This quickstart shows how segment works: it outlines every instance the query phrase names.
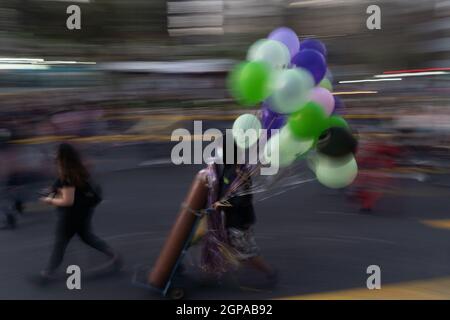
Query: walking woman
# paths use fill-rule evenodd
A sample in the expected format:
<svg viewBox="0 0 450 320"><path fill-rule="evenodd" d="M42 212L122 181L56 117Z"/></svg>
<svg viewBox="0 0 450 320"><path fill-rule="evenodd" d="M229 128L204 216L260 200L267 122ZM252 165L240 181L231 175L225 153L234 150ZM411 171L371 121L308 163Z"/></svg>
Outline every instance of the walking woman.
<svg viewBox="0 0 450 320"><path fill-rule="evenodd" d="M57 207L58 211L58 219L56 233L56 238L48 266L40 275L44 278L52 278L62 261L67 246L74 235L78 235L83 242L92 247L105 254L111 259L113 265L118 266L120 260L118 254L101 239L92 232L92 217L95 210L95 206L101 201L101 196L96 188L92 186L89 173L82 161L77 151L69 144L63 143L58 148L56 161L58 172L58 178L53 186L53 193L49 196L40 199L50 205Z"/></svg>

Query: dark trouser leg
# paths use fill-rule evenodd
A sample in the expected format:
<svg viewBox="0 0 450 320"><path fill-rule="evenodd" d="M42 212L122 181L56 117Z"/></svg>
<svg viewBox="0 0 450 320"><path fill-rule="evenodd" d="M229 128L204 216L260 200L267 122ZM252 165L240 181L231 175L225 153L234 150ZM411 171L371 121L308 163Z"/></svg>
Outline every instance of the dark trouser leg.
<svg viewBox="0 0 450 320"><path fill-rule="evenodd" d="M6 187L1 189L0 192L1 192L0 197L0 210L5 216L5 226L2 228L10 228L12 229L16 227L16 220L14 204L15 199L14 194L14 189L8 186Z"/></svg>
<svg viewBox="0 0 450 320"><path fill-rule="evenodd" d="M16 226L16 221L15 210L13 206L12 200L9 196L9 194L7 194L8 196L1 200L0 201L0 211L4 211L3 212L5 216L5 227L8 228L15 228ZM5 193L7 192L6 190Z"/></svg>
<svg viewBox="0 0 450 320"><path fill-rule="evenodd" d="M70 226L68 222L64 221L59 221L57 229L56 238L50 259L47 269L48 272L51 273L55 271L59 267L62 262L66 248L74 234L75 234L75 230Z"/></svg>
<svg viewBox="0 0 450 320"><path fill-rule="evenodd" d="M20 199L16 199L14 203L14 207L15 211L21 214L23 213L24 207L23 201Z"/></svg>
<svg viewBox="0 0 450 320"><path fill-rule="evenodd" d="M92 216L93 212L90 212L81 224L80 228L77 233L82 241L88 245L103 253L112 258L116 255L114 251L105 241L101 239L92 232L91 221Z"/></svg>

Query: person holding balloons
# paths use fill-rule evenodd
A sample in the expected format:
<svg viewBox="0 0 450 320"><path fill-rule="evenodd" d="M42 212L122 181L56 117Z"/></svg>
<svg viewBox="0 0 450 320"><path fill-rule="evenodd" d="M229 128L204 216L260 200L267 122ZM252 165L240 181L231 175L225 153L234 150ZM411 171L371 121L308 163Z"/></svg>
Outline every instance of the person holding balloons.
<svg viewBox="0 0 450 320"><path fill-rule="evenodd" d="M340 116L335 113L338 100L333 97L331 80L325 77L329 74L326 61L327 50L322 42L312 39L307 39L301 42L293 30L283 27L275 30L265 39L258 40L250 48L247 55L247 61L237 64L229 74L228 81L230 93L238 103L246 107L252 107L261 103L262 107L255 115L250 112L240 115L233 124L234 154L238 154L237 150L248 151L255 147L262 148L263 159L268 163L279 168L287 167L307 157L311 168L322 185L331 188L343 188L349 186L357 176L358 168L354 156L357 144L348 123ZM253 226L256 220L252 200L251 177L263 171L246 164L239 164L236 157L232 163L227 163L226 154L231 151L225 148L222 157L225 163L222 168L216 164L209 165L210 179L209 204L214 210L208 217L208 228L204 240L203 260L205 269L219 273L224 272L226 265L230 265L233 258L263 272L269 279L276 280L277 273L261 257L253 235ZM257 143L261 141L261 129L269 130L265 144ZM248 135L250 131L259 134ZM254 167L261 167L262 162Z"/></svg>
<svg viewBox="0 0 450 320"><path fill-rule="evenodd" d="M256 222L256 218L253 203L253 196L251 192L252 181L251 178L252 167L244 164L238 164L238 145L233 143L233 152L234 158L230 163L227 157L229 152L224 142L222 154L223 165L215 165L214 169L217 179L217 200L211 205L216 212L224 213L221 221L226 231L226 241L231 250L231 252L239 265L244 265L264 274L271 285L275 285L277 281L277 271L268 264L260 254L260 250L256 243L254 233L254 226Z"/></svg>

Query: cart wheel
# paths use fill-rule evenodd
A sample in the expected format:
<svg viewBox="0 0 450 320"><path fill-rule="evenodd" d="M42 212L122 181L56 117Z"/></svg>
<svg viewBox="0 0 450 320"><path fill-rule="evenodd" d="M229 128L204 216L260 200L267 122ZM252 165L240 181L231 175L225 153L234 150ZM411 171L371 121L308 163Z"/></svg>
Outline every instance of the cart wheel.
<svg viewBox="0 0 450 320"><path fill-rule="evenodd" d="M182 288L171 288L168 293L168 297L173 300L180 300L184 298L185 294L184 289Z"/></svg>

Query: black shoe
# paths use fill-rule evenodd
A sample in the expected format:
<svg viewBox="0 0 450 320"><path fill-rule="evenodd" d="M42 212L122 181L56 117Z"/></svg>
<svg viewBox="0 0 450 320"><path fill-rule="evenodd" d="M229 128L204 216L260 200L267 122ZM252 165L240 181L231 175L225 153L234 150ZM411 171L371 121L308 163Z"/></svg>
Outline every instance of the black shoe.
<svg viewBox="0 0 450 320"><path fill-rule="evenodd" d="M57 275L53 272L48 270L42 270L39 274L39 281L41 284L45 284L58 280L58 279Z"/></svg>

